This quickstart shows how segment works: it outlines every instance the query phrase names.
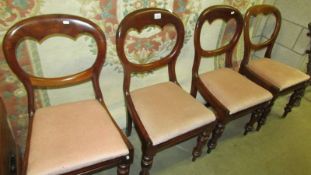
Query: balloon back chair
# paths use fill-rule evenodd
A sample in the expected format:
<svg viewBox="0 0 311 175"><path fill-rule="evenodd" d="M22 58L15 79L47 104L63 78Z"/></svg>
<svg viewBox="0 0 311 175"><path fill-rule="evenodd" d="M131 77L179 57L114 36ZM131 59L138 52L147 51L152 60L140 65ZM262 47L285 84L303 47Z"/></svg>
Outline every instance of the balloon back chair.
<svg viewBox="0 0 311 175"><path fill-rule="evenodd" d="M3 43L3 49L5 57L9 66L26 88L28 99L28 112L29 116L27 142L24 156L22 174L86 174L95 172L109 167L118 166L118 174L128 174L130 164L133 158L133 150L132 146L118 127L105 106L99 84L99 75L105 59L106 47L105 36L98 26L89 20L80 17L68 15L53 14L34 17L26 19L17 23L7 31ZM94 38L98 51L95 62L87 69L72 75L51 78L34 76L28 73L19 65L16 50L18 46L24 39L29 38L42 42L48 35L60 34L75 38L82 34L87 34ZM37 88L56 88L71 86L88 80L91 80L95 93L96 99L87 100L39 108L35 106L35 95L34 90Z"/></svg>
<svg viewBox="0 0 311 175"><path fill-rule="evenodd" d="M132 119L136 127L135 127L142 143L142 159L141 164L142 168L140 174L147 175L152 165L153 159L156 153L162 150L199 135L197 144L193 151L193 162L201 153L202 147L207 141L209 134L214 126L215 116L211 111L207 109L200 103L193 98L179 86L176 77L175 68L176 60L183 45L184 37L184 29L182 21L174 14L164 9L152 8L148 8L135 11L127 15L121 22L117 31L116 41L117 51L119 57L122 63L124 70L124 82L123 87L126 104L127 109L130 115L127 124L128 135L131 135ZM130 61L126 55L125 43L127 34L131 28L139 32L145 27L155 25L161 28L167 25L172 25L176 30L176 42L173 48L167 56L162 57L154 62L143 64L137 64ZM131 77L131 73L140 73L154 70L168 65L169 82L160 83L130 91Z"/></svg>
<svg viewBox="0 0 311 175"><path fill-rule="evenodd" d="M257 5L249 8L245 14L244 21L244 56L241 65L240 72L255 82L271 92L273 94L273 98L268 111L269 112L278 96L292 92L293 92L284 110L283 117L286 117L291 110L294 105L299 103L304 93L306 87L310 78L308 75L298 70L287 65L271 59L271 55L272 49L276 41L281 25L281 16L280 12L276 7L269 5ZM253 43L251 39L250 32L251 18L261 14L266 15L274 15L276 22L275 27L271 37L262 43ZM263 58L255 59L250 59L252 51L257 51L262 49L266 49L265 54ZM260 124L261 125L265 124L266 118L262 118Z"/></svg>
<svg viewBox="0 0 311 175"><path fill-rule="evenodd" d="M192 79L191 94L195 97L198 91L211 107L213 107L216 112L217 120L218 121L208 145L208 152L215 148L218 139L223 133L225 125L230 121L238 118L252 111L251 119L245 126L245 135L253 129L253 125L256 121L258 117L262 115L272 97L272 95L267 91L246 78L244 76L233 70L232 65L232 54L241 34L243 27L243 18L240 12L236 9L230 6L220 5L216 6L212 6L204 10L199 17L195 28L194 39L194 44L195 54L192 72ZM234 20L236 25L235 33L230 41L225 45L214 50L203 50L200 40L202 27L206 21L211 25L216 19L220 19L226 22L230 20ZM206 59L212 58L225 53L225 67L221 68L201 74L198 73L202 57L207 57Z"/></svg>

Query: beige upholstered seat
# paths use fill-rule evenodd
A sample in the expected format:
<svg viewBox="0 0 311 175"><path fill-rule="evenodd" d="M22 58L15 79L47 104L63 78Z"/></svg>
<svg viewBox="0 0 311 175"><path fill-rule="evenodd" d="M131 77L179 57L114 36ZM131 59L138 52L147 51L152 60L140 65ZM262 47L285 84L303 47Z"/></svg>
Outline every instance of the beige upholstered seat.
<svg viewBox="0 0 311 175"><path fill-rule="evenodd" d="M43 108L38 109L35 114L33 124L33 129L30 144L30 150L27 174L31 175L56 174L60 174L101 162L110 159L129 154L128 149L109 115L103 106L96 100L87 100L84 101Z"/></svg>
<svg viewBox="0 0 311 175"><path fill-rule="evenodd" d="M255 59L249 62L249 64L245 66L252 72L259 76L263 81L276 87L281 91L287 88L300 83L309 79L310 77L306 74L298 70L286 65L268 58L263 58L259 59Z"/></svg>
<svg viewBox="0 0 311 175"><path fill-rule="evenodd" d="M218 69L214 71L208 72L200 75L200 78L203 83L214 96L229 110L229 114L233 114L237 112L267 101L272 100L272 94L268 91L257 85L242 75L228 68L221 68L223 69Z"/></svg>
<svg viewBox="0 0 311 175"><path fill-rule="evenodd" d="M141 121L145 127L147 132L151 139L154 146L177 136L212 122L216 119L214 114L208 109L193 98L189 94L183 90L177 85L171 82L166 82L139 89L131 92L132 99L136 110L139 116Z"/></svg>

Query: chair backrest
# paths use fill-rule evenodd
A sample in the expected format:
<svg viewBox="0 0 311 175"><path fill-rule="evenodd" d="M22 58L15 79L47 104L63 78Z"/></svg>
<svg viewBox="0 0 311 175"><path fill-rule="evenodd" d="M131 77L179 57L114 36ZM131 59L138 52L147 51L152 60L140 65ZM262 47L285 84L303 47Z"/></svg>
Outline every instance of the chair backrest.
<svg viewBox="0 0 311 175"><path fill-rule="evenodd" d="M248 64L251 54L252 51L256 51L265 48L267 48L265 53L265 57L270 58L271 56L272 49L279 33L281 25L281 14L279 10L275 7L270 5L268 5L262 4L264 5L259 5L253 6L248 9L245 14L244 21L244 55L242 63L242 65L244 65ZM251 39L250 33L250 29L251 17L255 17L261 14L264 15L273 15L275 18L276 22L274 30L269 39L262 43L253 43Z"/></svg>
<svg viewBox="0 0 311 175"><path fill-rule="evenodd" d="M193 69L193 75L197 75L200 63L202 57L212 57L220 55L225 53L225 67L232 67L232 55L235 47L239 39L243 29L243 17L239 11L235 8L231 6L223 5L216 5L206 8L200 15L198 19L195 27L194 38L194 43L195 55ZM234 20L236 24L236 28L231 40L225 45L221 47L214 50L205 50L203 49L200 41L202 28L206 20L210 24L218 19L222 20L226 22L230 20Z"/></svg>
<svg viewBox="0 0 311 175"><path fill-rule="evenodd" d="M28 97L28 108L29 116L33 115L35 111L34 96L34 88L39 87L63 87L83 82L87 80L92 80L94 88L96 99L102 102L102 94L99 85L99 75L105 59L106 47L106 42L104 34L97 25L89 20L77 16L58 14L54 14L50 15L45 15L33 17L24 20L17 23L9 29L4 38L3 43L3 49L6 60L13 72L14 72L24 85L26 89ZM18 62L16 52L18 45L24 40L28 38L32 38L40 42L48 36L55 34L62 34L74 38L78 37L81 34L87 34L94 38L98 49L96 59L92 66L87 69L77 73L60 77L50 78L34 76L24 71Z"/></svg>
<svg viewBox="0 0 311 175"><path fill-rule="evenodd" d="M149 71L168 65L169 71L169 77L170 81L177 82L176 77L175 68L176 60L178 56L183 45L184 37L184 29L182 21L174 14L165 9L153 8L148 8L135 11L127 15L121 22L117 31L116 38L116 42L117 52L123 66L124 70L124 87L128 93L130 83L131 73L137 73ZM137 64L130 62L125 53L125 41L127 34L130 29L136 29L139 33L145 27L155 25L162 28L167 25L172 25L176 28L177 36L176 42L173 48L167 56L163 57L156 61L150 63L144 64Z"/></svg>

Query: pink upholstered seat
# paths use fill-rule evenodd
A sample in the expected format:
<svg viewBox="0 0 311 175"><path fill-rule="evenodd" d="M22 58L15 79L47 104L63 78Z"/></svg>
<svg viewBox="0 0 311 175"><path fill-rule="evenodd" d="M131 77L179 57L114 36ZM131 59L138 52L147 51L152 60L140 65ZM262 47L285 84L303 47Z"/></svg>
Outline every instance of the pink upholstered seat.
<svg viewBox="0 0 311 175"><path fill-rule="evenodd" d="M106 160L115 158L129 154L129 151L120 134L113 122L106 109L96 100L87 100L78 102L42 108L38 109L35 114L33 124L33 128L30 143L30 148L27 174L32 175L55 174L59 174L68 172L91 165L102 162Z"/></svg>
<svg viewBox="0 0 311 175"><path fill-rule="evenodd" d="M208 72L200 75L200 79L204 85L230 112L229 114L233 114L237 112L262 103L268 101L272 99L272 94L268 91L249 80L245 77L237 72L236 72L229 68L221 68L223 69L218 69L214 71Z"/></svg>
<svg viewBox="0 0 311 175"><path fill-rule="evenodd" d="M133 103L138 114L145 128L153 143L153 145L157 145L170 139L199 127L203 126L209 123L212 123L216 119L214 114L208 109L193 98L186 92L177 85L171 82L166 82L139 89L131 92Z"/></svg>
<svg viewBox="0 0 311 175"><path fill-rule="evenodd" d="M246 66L246 68L250 71L255 74L268 84L269 84L277 88L281 91L287 88L308 80L311 77L297 69L291 67L287 65L271 59L269 58L262 58L260 59L254 59L249 62Z"/></svg>

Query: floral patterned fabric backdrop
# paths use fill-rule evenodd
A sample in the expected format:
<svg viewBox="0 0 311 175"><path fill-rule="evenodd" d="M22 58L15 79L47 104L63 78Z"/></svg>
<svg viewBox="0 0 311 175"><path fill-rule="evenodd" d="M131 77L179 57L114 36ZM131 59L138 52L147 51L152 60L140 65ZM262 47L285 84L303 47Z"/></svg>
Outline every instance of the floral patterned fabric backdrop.
<svg viewBox="0 0 311 175"><path fill-rule="evenodd" d="M119 23L127 14L137 9L152 7L164 8L174 12L182 19L185 27L186 35L183 49L178 59L176 70L178 79L184 89L190 91L191 71L194 56L192 36L196 21L201 11L212 5L221 4L227 4L237 7L243 14L249 6L263 2L260 0L65 0L0 0L0 38L1 42L8 28L20 20L36 15L57 13L78 15L89 19L98 24L105 33L107 40L107 48L106 61L100 79L105 102L120 127L125 127L125 110L122 90L123 76L122 67L117 56L115 46L115 33ZM82 36L74 41L70 39L56 36L47 39L41 44L28 40L22 43L18 49L19 61L23 68L34 75L55 76L76 72L90 65L95 58L96 51L93 40L86 36ZM27 98L25 90L22 84L10 70L5 60L1 48L0 53L0 91L6 105L13 130L19 145L24 146L27 124ZM174 43L175 34L174 29L168 27L160 32L154 27L150 27L139 34L133 32L129 33L126 45L127 54L131 61L138 63L146 63L159 58L167 53ZM46 106L84 99L94 98L92 88L89 82L72 88L44 90L37 90L37 106ZM164 68L156 71L134 76L133 89L167 80L167 69ZM234 28L233 24L221 25L213 30L216 34L209 40L204 40L204 44L218 46L230 39L229 35ZM207 59L204 63L204 71L219 67L224 63L220 60ZM239 44L235 56L236 64L243 53Z"/></svg>

